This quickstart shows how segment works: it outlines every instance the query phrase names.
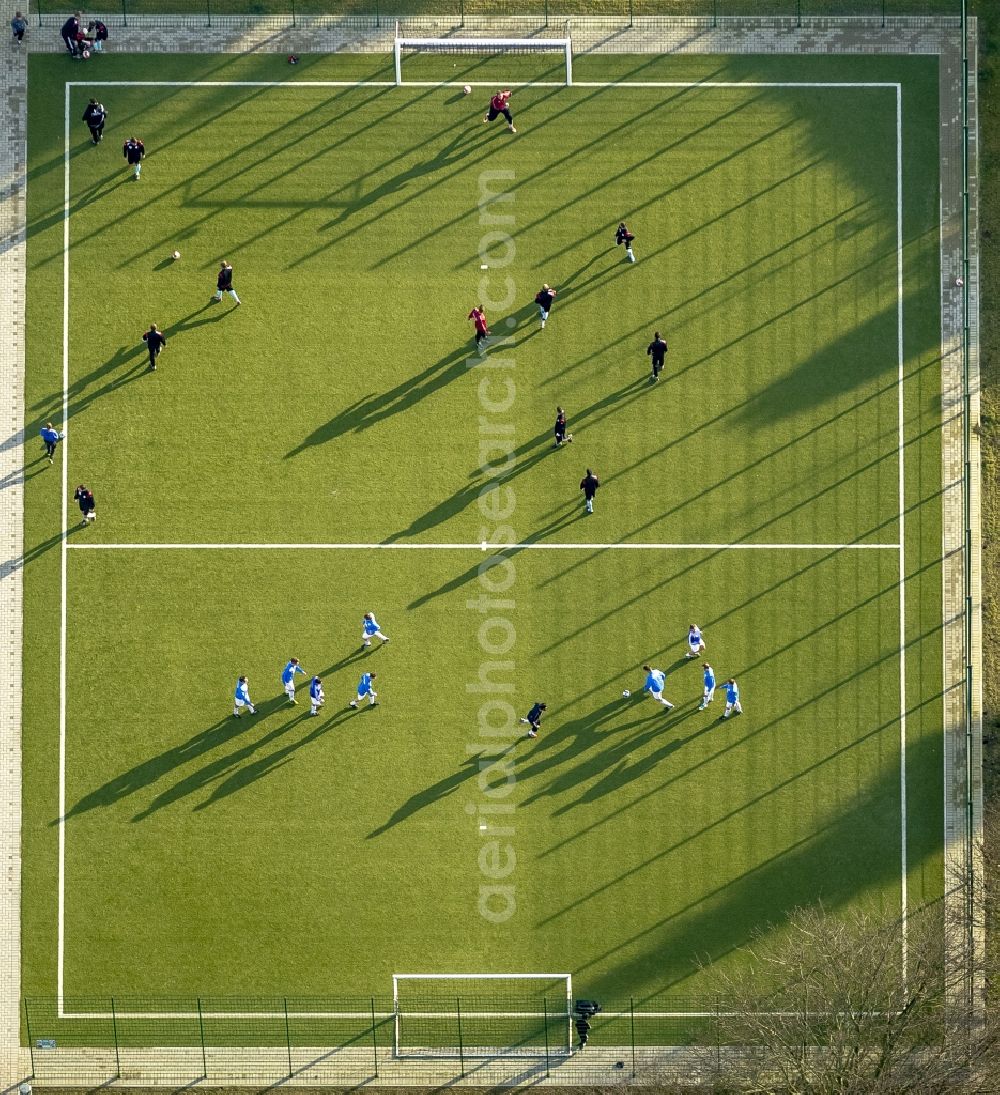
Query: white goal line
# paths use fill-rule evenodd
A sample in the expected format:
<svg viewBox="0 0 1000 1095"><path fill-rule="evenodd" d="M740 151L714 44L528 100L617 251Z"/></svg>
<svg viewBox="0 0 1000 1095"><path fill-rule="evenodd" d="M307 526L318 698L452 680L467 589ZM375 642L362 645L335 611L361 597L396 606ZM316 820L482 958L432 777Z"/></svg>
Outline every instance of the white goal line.
<svg viewBox="0 0 1000 1095"><path fill-rule="evenodd" d="M742 551L746 550L779 551L791 550L820 551L880 550L899 551L902 545L896 543L699 543L687 542L665 543L623 542L595 543L568 543L524 542L512 544L483 543L419 543L415 542L379 543L145 543L66 543L67 550L94 551L213 550L218 551L269 550L470 550L495 553L529 550L640 550L656 551L679 550ZM397 975L402 977L433 976L437 975Z"/></svg>

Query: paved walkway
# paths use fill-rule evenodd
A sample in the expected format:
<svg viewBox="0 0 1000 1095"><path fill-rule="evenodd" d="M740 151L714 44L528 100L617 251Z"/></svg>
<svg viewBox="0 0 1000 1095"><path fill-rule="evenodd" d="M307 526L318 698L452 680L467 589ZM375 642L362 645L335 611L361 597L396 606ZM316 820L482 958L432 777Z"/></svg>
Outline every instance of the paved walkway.
<svg viewBox="0 0 1000 1095"><path fill-rule="evenodd" d="M576 18L544 28L537 18L477 18L460 25L450 18L405 19L401 31L409 35L561 36L570 31L576 52L815 53L916 53L941 55L942 225L942 342L944 541L945 747L950 790L946 812L946 858L953 867L967 860L966 811L979 823L980 695L973 694L974 720L967 738L964 705L965 664L980 668L978 537L979 455L976 435L968 455L963 451L960 340L963 312L960 288L961 165L960 46L954 20L889 19L886 26L863 20L806 19L800 28L792 20L726 21L714 28L708 19L637 18L633 26L613 20ZM26 63L23 51L0 47L4 110L0 148L0 286L11 320L0 328L0 770L0 1093L31 1073L31 1057L20 1045L20 719L23 489L22 448L24 347ZM255 19L238 17L211 20L130 17L128 27L109 15L113 51L153 53L389 51L394 29L368 18ZM120 1073L123 1081L182 1085L207 1074L212 1082L252 1084L288 1076L288 1057L270 1050L210 1050L206 1060L195 1050L159 1051L154 1057L136 1050L117 1061L112 1051L59 1049L35 1063L48 1082L99 1084ZM297 1083L430 1085L459 1081L457 1061L399 1061L380 1053L376 1081L374 1060L362 1049L334 1052L294 1050L292 1066ZM468 1084L613 1083L631 1079L631 1050L593 1045L586 1054L545 1064L517 1059L469 1064ZM669 1075L693 1078L699 1063L686 1051L646 1050L636 1057L639 1076L655 1082ZM973 546L971 615L966 618L961 477L966 454L971 462ZM972 343L970 421L978 422L978 254L973 252L968 273ZM28 32L31 51L62 51L58 31L64 16L54 14ZM970 217L977 226L976 143L973 139ZM970 128L975 137L975 103Z"/></svg>
<svg viewBox="0 0 1000 1095"><path fill-rule="evenodd" d="M7 318L0 326L0 1090L24 1075L23 1060L19 1054L20 987L21 673L22 582L19 563L23 548L23 458L22 449L25 293L26 58L23 49L13 50L5 40L0 68L3 112L0 121L0 290Z"/></svg>

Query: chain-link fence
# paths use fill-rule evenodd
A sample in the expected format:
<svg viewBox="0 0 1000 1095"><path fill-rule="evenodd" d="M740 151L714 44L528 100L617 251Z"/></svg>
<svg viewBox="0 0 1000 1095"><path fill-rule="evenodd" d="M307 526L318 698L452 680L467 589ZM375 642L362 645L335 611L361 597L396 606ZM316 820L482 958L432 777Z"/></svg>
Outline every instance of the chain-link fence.
<svg viewBox="0 0 1000 1095"><path fill-rule="evenodd" d="M280 17L295 23L297 19L323 16L372 21L378 26L392 23L397 17L436 16L447 18L461 27L469 17L532 17L542 25L572 17L602 17L630 27L638 18L663 17L694 19L714 25L733 19L751 19L777 23L801 23L819 17L862 17L883 23L896 16L960 15L958 0L101 0L92 14L122 26L133 16L178 16L210 27L212 21L235 17ZM61 24L70 7L54 0L32 0L31 9L40 26Z"/></svg>
<svg viewBox="0 0 1000 1095"><path fill-rule="evenodd" d="M388 1083L508 1082L522 1075L590 1083L603 1076L625 1080L659 1077L706 1067L720 1047L720 1018L726 1014L719 1001L672 996L599 1002L602 1010L582 1016L565 994L542 996L435 992L396 997L224 997L104 997L32 998L24 1000L24 1028L31 1055L33 1078L39 1085L95 1087L105 1083L135 1081L184 1085L195 1082L272 1084L286 1080L343 1087L378 1080ZM583 1017L590 1029L577 1027Z"/></svg>

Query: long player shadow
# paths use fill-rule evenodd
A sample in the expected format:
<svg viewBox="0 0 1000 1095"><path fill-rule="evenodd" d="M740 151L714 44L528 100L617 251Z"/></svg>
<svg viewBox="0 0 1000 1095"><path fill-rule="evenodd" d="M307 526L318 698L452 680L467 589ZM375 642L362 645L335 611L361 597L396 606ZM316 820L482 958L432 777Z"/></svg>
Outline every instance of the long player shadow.
<svg viewBox="0 0 1000 1095"><path fill-rule="evenodd" d="M244 789L253 783L271 774L291 761L295 753L319 738L340 724L354 712L341 710L317 726L302 738L238 768L214 788L208 798L194 807L195 812L204 810L221 800ZM303 715L288 725L294 725L307 716Z"/></svg>
<svg viewBox="0 0 1000 1095"><path fill-rule="evenodd" d="M288 733L309 715L303 711L288 722L274 729L261 738L210 762L157 795L148 805L134 814L132 821L137 822L144 820L160 810L196 793L213 781L227 775L260 749Z"/></svg>
<svg viewBox="0 0 1000 1095"><path fill-rule="evenodd" d="M59 819L50 823L54 824L97 808L109 807L152 784L175 769L247 732L253 725L249 718L234 720L230 715L199 732L183 743L144 761L85 795ZM266 717L284 704L286 700L282 695L257 705L258 718ZM53 538L48 547L60 538Z"/></svg>
<svg viewBox="0 0 1000 1095"><path fill-rule="evenodd" d="M416 813L453 793L469 779L475 777L479 771L480 754L475 754L466 759L456 771L444 777L434 784L415 793L405 802L401 804L383 824L368 834L367 839L374 839L406 820Z"/></svg>

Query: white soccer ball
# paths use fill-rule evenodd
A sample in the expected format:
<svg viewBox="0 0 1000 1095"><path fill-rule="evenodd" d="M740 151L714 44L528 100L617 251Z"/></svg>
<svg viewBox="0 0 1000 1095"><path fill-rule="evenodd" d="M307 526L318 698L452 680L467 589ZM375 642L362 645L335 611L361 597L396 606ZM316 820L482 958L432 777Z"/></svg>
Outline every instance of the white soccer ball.
<svg viewBox="0 0 1000 1095"><path fill-rule="evenodd" d="M630 692L628 689L624 689L622 693L623 698L629 698L630 696Z"/></svg>
<svg viewBox="0 0 1000 1095"><path fill-rule="evenodd" d="M180 250L174 250L172 253L172 258L175 260L179 260L181 256Z"/></svg>
<svg viewBox="0 0 1000 1095"><path fill-rule="evenodd" d="M471 85L466 84L463 88L463 94L467 95L471 94L472 90Z"/></svg>

